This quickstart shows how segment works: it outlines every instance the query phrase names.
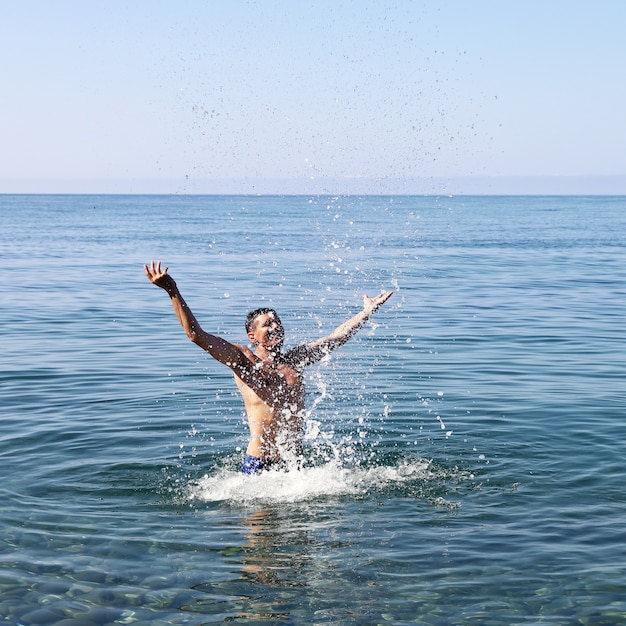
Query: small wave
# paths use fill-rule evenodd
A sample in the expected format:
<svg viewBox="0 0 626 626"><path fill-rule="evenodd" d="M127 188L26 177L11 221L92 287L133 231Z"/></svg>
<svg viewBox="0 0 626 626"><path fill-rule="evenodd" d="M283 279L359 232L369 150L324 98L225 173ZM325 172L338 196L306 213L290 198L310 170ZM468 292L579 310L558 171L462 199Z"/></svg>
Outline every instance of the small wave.
<svg viewBox="0 0 626 626"><path fill-rule="evenodd" d="M222 468L191 483L188 488L187 500L199 502L225 502L241 505L276 503L295 503L324 498L346 497L361 498L374 493L384 493L400 489L408 495L419 493L435 503L442 503L442 498L428 497L428 493L439 490L446 479L461 480L471 478L471 474L435 468L431 460L417 458L401 460L391 466L353 467L347 468L334 461L315 467L307 467L291 471L267 471L255 476L249 476L233 470ZM433 489L422 487L434 482Z"/></svg>

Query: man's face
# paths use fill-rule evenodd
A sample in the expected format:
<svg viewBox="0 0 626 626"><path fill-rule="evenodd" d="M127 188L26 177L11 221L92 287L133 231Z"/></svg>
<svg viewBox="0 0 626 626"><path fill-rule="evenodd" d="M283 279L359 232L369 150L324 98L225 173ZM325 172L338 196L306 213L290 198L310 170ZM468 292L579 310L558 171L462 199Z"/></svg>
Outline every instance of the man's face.
<svg viewBox="0 0 626 626"><path fill-rule="evenodd" d="M284 339L284 330L280 320L274 313L267 313L259 315L255 319L252 328L248 335L253 344L262 346L271 351L281 350Z"/></svg>

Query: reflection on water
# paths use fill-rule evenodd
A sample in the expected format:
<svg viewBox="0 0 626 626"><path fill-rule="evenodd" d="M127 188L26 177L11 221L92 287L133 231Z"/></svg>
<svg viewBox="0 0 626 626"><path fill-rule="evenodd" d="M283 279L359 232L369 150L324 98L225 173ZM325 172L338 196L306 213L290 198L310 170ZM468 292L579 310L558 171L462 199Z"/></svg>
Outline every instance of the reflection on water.
<svg viewBox="0 0 626 626"><path fill-rule="evenodd" d="M242 528L244 532L244 543L240 546L225 548L220 552L232 570L233 579L220 582L208 582L194 585L193 589L201 594L192 605L180 608L185 611L215 614L218 607L223 605L223 621L240 621L247 624L251 621L289 620L292 611L296 606L295 601L302 596L302 589L310 585L308 573L316 547L304 522L294 524L293 512L282 513L280 509L272 507L255 510L242 518Z"/></svg>

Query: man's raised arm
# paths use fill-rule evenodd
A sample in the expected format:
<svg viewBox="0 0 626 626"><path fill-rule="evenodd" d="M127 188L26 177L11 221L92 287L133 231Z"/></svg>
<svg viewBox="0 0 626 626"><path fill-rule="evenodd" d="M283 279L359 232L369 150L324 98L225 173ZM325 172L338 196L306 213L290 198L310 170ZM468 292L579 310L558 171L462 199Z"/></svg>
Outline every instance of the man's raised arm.
<svg viewBox="0 0 626 626"><path fill-rule="evenodd" d="M389 299L393 293L393 291L384 292L373 298L369 298L366 294L363 298L364 306L363 310L350 319L339 326L327 336L295 348L288 353L288 357L305 365L311 364L321 360L325 356L348 341L365 323L377 309Z"/></svg>
<svg viewBox="0 0 626 626"><path fill-rule="evenodd" d="M168 268L161 269L161 262L150 261L150 265L144 265L145 274L151 282L165 290L170 297L177 317L186 334L191 341L208 352L215 359L233 369L238 370L249 367L250 363L239 347L218 336L207 333L203 330L180 293L175 281L168 273Z"/></svg>

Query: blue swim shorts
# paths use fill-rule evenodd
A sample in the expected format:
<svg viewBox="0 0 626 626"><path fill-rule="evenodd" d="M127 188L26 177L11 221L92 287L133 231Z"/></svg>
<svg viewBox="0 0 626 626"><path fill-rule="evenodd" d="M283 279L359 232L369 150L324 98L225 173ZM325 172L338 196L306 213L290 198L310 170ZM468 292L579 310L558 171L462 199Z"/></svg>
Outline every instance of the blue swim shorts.
<svg viewBox="0 0 626 626"><path fill-rule="evenodd" d="M287 471L288 469L286 461L272 461L272 459L261 459L257 456L250 456L249 453L243 461L243 465L241 467L241 471L245 474L259 474L264 470L273 469Z"/></svg>
<svg viewBox="0 0 626 626"><path fill-rule="evenodd" d="M241 469L242 473L251 475L259 473L266 469L268 469L275 463L270 460L264 460L258 457L247 455L243 462Z"/></svg>

